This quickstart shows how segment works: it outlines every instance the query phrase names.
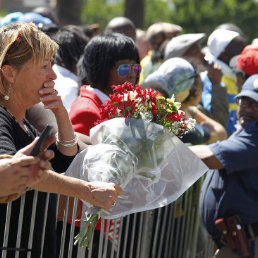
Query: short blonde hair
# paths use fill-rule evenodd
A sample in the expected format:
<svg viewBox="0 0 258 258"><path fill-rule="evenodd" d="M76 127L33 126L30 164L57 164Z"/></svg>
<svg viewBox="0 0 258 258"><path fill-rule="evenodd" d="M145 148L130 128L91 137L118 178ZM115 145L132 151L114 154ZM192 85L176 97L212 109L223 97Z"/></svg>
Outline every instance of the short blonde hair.
<svg viewBox="0 0 258 258"><path fill-rule="evenodd" d="M18 69L23 65L30 59L32 58L34 62L38 62L44 59L52 57L58 49L58 45L47 35L43 32L39 30L35 24L31 23L16 23L11 25L0 27L0 69L4 65L9 65L13 66ZM0 88L0 93L4 93L3 82L3 75L2 77Z"/></svg>

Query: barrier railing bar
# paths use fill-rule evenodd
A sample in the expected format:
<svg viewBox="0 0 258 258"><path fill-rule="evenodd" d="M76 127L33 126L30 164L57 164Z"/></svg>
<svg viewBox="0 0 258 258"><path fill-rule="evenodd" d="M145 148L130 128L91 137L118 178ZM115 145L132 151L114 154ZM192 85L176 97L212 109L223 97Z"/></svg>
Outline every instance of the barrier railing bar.
<svg viewBox="0 0 258 258"><path fill-rule="evenodd" d="M129 257L132 258L133 256L134 243L135 241L134 242L135 236L135 232L137 217L137 213L135 213L131 215L133 218L133 222L131 236L130 246L130 250Z"/></svg>
<svg viewBox="0 0 258 258"><path fill-rule="evenodd" d="M104 233L104 227L105 223L104 219L101 219L101 228L99 240L99 247L98 254L98 258L102 258L103 245Z"/></svg>
<svg viewBox="0 0 258 258"><path fill-rule="evenodd" d="M187 208L188 192L183 196L183 208L184 216L182 216L181 232L179 244L179 253L178 257L183 257L182 254L184 250L183 247L183 243L186 241L184 241L186 237L185 227L187 215L189 210Z"/></svg>
<svg viewBox="0 0 258 258"><path fill-rule="evenodd" d="M4 234L3 247L7 247L9 234L10 223L11 211L12 204L10 201L7 205L6 218L5 229ZM2 254L2 258L6 258L7 252L7 250L3 249Z"/></svg>
<svg viewBox="0 0 258 258"><path fill-rule="evenodd" d="M192 243L192 241L191 241L190 240L192 240L194 227L195 220L194 222L195 215L195 211L193 206L190 213L189 212L190 220L190 231L189 241L190 241L189 243ZM192 255L192 245L193 244L189 245L188 252L188 253L189 258L191 253Z"/></svg>
<svg viewBox="0 0 258 258"><path fill-rule="evenodd" d="M170 232L171 232L170 235L170 239L169 252L169 256L167 257L172 257L173 255L174 250L173 249L174 233L174 231L176 227L175 223L175 219L176 207L177 203L176 201L173 205L171 220L172 220Z"/></svg>
<svg viewBox="0 0 258 258"><path fill-rule="evenodd" d="M43 227L42 234L41 249L41 254L40 258L44 257L43 256L44 243L45 235L46 225L47 219L48 209L50 194L51 193L47 193L46 196L45 209L44 218Z"/></svg>
<svg viewBox="0 0 258 258"><path fill-rule="evenodd" d="M129 216L126 216L126 228L124 232L125 238L124 237L123 250L122 257L124 258L126 253L127 246L127 242L129 229L129 225L131 217L131 215L127 215Z"/></svg>
<svg viewBox="0 0 258 258"><path fill-rule="evenodd" d="M175 239L175 244L174 246L172 245L174 248L174 257L178 257L178 244L180 231L181 223L181 218L182 202L183 198L181 196L178 203L178 206L177 204L175 211L179 214L175 214L178 216L174 216L174 220L176 217L177 221L176 229L175 236L176 234Z"/></svg>
<svg viewBox="0 0 258 258"><path fill-rule="evenodd" d="M191 207L189 210L188 214L189 220L189 228L188 243L191 243L192 237L193 227L194 221L193 219L194 215L193 217L194 212L193 201L193 196L192 194L189 196ZM192 254L191 245L188 245L186 256L186 257L190 257L190 254L192 257ZM190 188L191 194L192 192L192 188Z"/></svg>
<svg viewBox="0 0 258 258"><path fill-rule="evenodd" d="M72 221L71 225L70 234L68 250L68 258L71 258L72 256L73 247L74 239L75 223L76 214L78 203L78 199L76 198L74 198L73 205Z"/></svg>
<svg viewBox="0 0 258 258"><path fill-rule="evenodd" d="M154 237L152 248L152 257L155 258L156 256L157 242L158 240L159 228L161 220L161 209L157 209L154 211L158 212L156 220L157 221L155 226Z"/></svg>
<svg viewBox="0 0 258 258"><path fill-rule="evenodd" d="M94 236L95 232L93 232L92 239L91 239L88 251L88 258L91 258L92 256L92 249ZM86 248L79 248L79 250L82 250L81 255L82 256L79 256L77 255L78 258L85 257L86 249L88 248L84 247Z"/></svg>
<svg viewBox="0 0 258 258"><path fill-rule="evenodd" d="M20 208L18 224L17 238L16 241L16 248L20 248L21 236L22 227L23 223L22 224L24 213L25 196L25 195L24 193L21 197ZM15 258L18 258L19 256L19 252L17 249L15 253Z"/></svg>
<svg viewBox="0 0 258 258"><path fill-rule="evenodd" d="M140 213L140 217L139 222L140 223L138 232L139 232L138 236L139 238L137 243L137 247L136 258L140 258L140 252L141 242L142 236L143 220L143 213Z"/></svg>
<svg viewBox="0 0 258 258"><path fill-rule="evenodd" d="M69 199L69 198L67 195L65 198L65 208L63 218L63 227L61 235L60 249L59 258L63 258L65 243L66 235L67 223L66 223L68 216Z"/></svg>
<svg viewBox="0 0 258 258"><path fill-rule="evenodd" d="M60 195L59 194L55 195L57 196L57 200L56 213L56 217L55 228L57 228L58 217L59 203L60 199Z"/></svg>
<svg viewBox="0 0 258 258"><path fill-rule="evenodd" d="M168 206L166 206L162 209L164 210L163 218L162 222L163 220L163 222L160 235L160 242L159 240L160 244L158 250L158 257L162 257L161 256L162 251L164 251L164 247L163 244L166 231L165 233L165 231L167 222Z"/></svg>
<svg viewBox="0 0 258 258"><path fill-rule="evenodd" d="M116 237L117 225L118 219L115 219L114 221L114 225L113 238L111 252L111 257L109 258L113 258L114 257L115 245L116 241Z"/></svg>
<svg viewBox="0 0 258 258"><path fill-rule="evenodd" d="M106 222L106 228L104 236L104 247L103 256L102 256L103 258L107 256L107 252L108 238L110 224L110 220L105 220Z"/></svg>
<svg viewBox="0 0 258 258"><path fill-rule="evenodd" d="M144 212L143 213L143 223L142 234L141 243L140 258L146 258L150 257L151 253L151 242L153 227L153 223L154 217L153 215L154 211L146 211Z"/></svg>
<svg viewBox="0 0 258 258"><path fill-rule="evenodd" d="M187 252L188 244L190 240L190 215L189 213L191 212L192 204L191 199L192 201L191 194L191 190L189 190L187 204L188 209L187 207L187 209L188 213L186 221L186 226L185 239L185 243L184 248L183 257L187 257Z"/></svg>
<svg viewBox="0 0 258 258"><path fill-rule="evenodd" d="M34 191L33 199L32 210L31 222L30 227L30 231L28 243L28 249L32 249L33 238L35 223L36 211L38 196L38 191ZM27 255L28 258L32 257L31 256L31 252L30 251Z"/></svg>
<svg viewBox="0 0 258 258"><path fill-rule="evenodd" d="M122 230L124 221L124 218L120 218L119 233L119 239L121 239ZM118 241L117 252L116 258L119 258L120 249L121 241Z"/></svg>
<svg viewBox="0 0 258 258"><path fill-rule="evenodd" d="M174 203L173 203L169 205L168 206L168 224L167 228L168 232L165 242L165 249L164 256L167 257L172 257L167 255L169 255L169 249L171 249L171 246L169 246L169 241L171 237L172 232L171 234L170 228L172 227L172 224L173 219L172 215L173 215Z"/></svg>
<svg viewBox="0 0 258 258"><path fill-rule="evenodd" d="M192 252L195 253L196 253L197 245L197 241L199 229L200 219L199 217L200 213L198 206L199 208L199 202L198 200L195 208L195 221L193 235Z"/></svg>

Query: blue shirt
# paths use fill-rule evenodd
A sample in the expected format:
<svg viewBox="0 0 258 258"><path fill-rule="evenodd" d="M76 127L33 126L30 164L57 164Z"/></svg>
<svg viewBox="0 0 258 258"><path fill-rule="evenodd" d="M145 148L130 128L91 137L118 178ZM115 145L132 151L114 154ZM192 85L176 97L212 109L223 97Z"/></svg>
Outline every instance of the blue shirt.
<svg viewBox="0 0 258 258"><path fill-rule="evenodd" d="M213 170L208 172L202 187L200 204L201 206L201 216L208 232L212 235L220 234L214 226L214 221L219 218L235 215L239 215L245 225L246 224L258 222L258 121L247 124L245 130L239 130L232 135L226 140L212 144L209 147L216 157L223 165L225 169L219 170Z"/></svg>

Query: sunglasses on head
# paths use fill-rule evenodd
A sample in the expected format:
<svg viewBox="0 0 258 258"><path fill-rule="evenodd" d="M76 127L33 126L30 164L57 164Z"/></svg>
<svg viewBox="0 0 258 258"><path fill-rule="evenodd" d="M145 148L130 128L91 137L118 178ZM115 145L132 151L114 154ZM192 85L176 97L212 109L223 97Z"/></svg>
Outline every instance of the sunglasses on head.
<svg viewBox="0 0 258 258"><path fill-rule="evenodd" d="M118 66L117 70L118 74L120 77L124 77L128 75L132 70L137 77L140 74L141 68L140 64L122 64Z"/></svg>

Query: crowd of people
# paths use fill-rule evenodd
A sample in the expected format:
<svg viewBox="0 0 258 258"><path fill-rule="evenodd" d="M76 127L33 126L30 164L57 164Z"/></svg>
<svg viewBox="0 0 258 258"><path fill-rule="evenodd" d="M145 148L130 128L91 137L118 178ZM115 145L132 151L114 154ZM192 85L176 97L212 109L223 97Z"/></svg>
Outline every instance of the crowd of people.
<svg viewBox="0 0 258 258"><path fill-rule="evenodd" d="M214 257L258 257L258 206L256 174L258 170L258 164L255 160L258 155L258 49L257 40L248 43L242 30L232 23L221 24L208 35L200 33L184 33L184 28L176 24L160 22L152 24L146 31L137 28L130 19L123 17L116 17L109 22L102 34L95 26L59 25L58 20L50 8L38 8L28 13L11 13L2 18L0 23L0 163L0 249L8 248L7 257L14 257L21 200L21 195L25 195L26 206L24 210L23 224L30 224L34 193L33 189L39 191L31 257L56 257L60 235L55 230L57 194L75 197L108 210L123 192L119 186L112 183L90 182L68 177L62 174L69 166L76 155L90 144L90 130L101 117L101 105L108 101L114 85L120 85L126 82L140 85L142 89L151 88L166 98L174 97L180 104L186 118L194 118L196 122L195 130L191 131L181 139L210 169L205 178L201 194L201 218L205 227L213 239L216 246ZM53 124L55 136L50 137L37 157L30 156L30 152L46 124ZM23 227L21 234L20 257L27 257L27 244L29 237L29 227ZM3 246L8 201L12 203L12 208L7 246ZM41 251L43 216L42 211L48 202L48 219L46 225L44 246ZM78 219L82 216L83 203L80 201ZM52 193L48 200L46 193Z"/></svg>

